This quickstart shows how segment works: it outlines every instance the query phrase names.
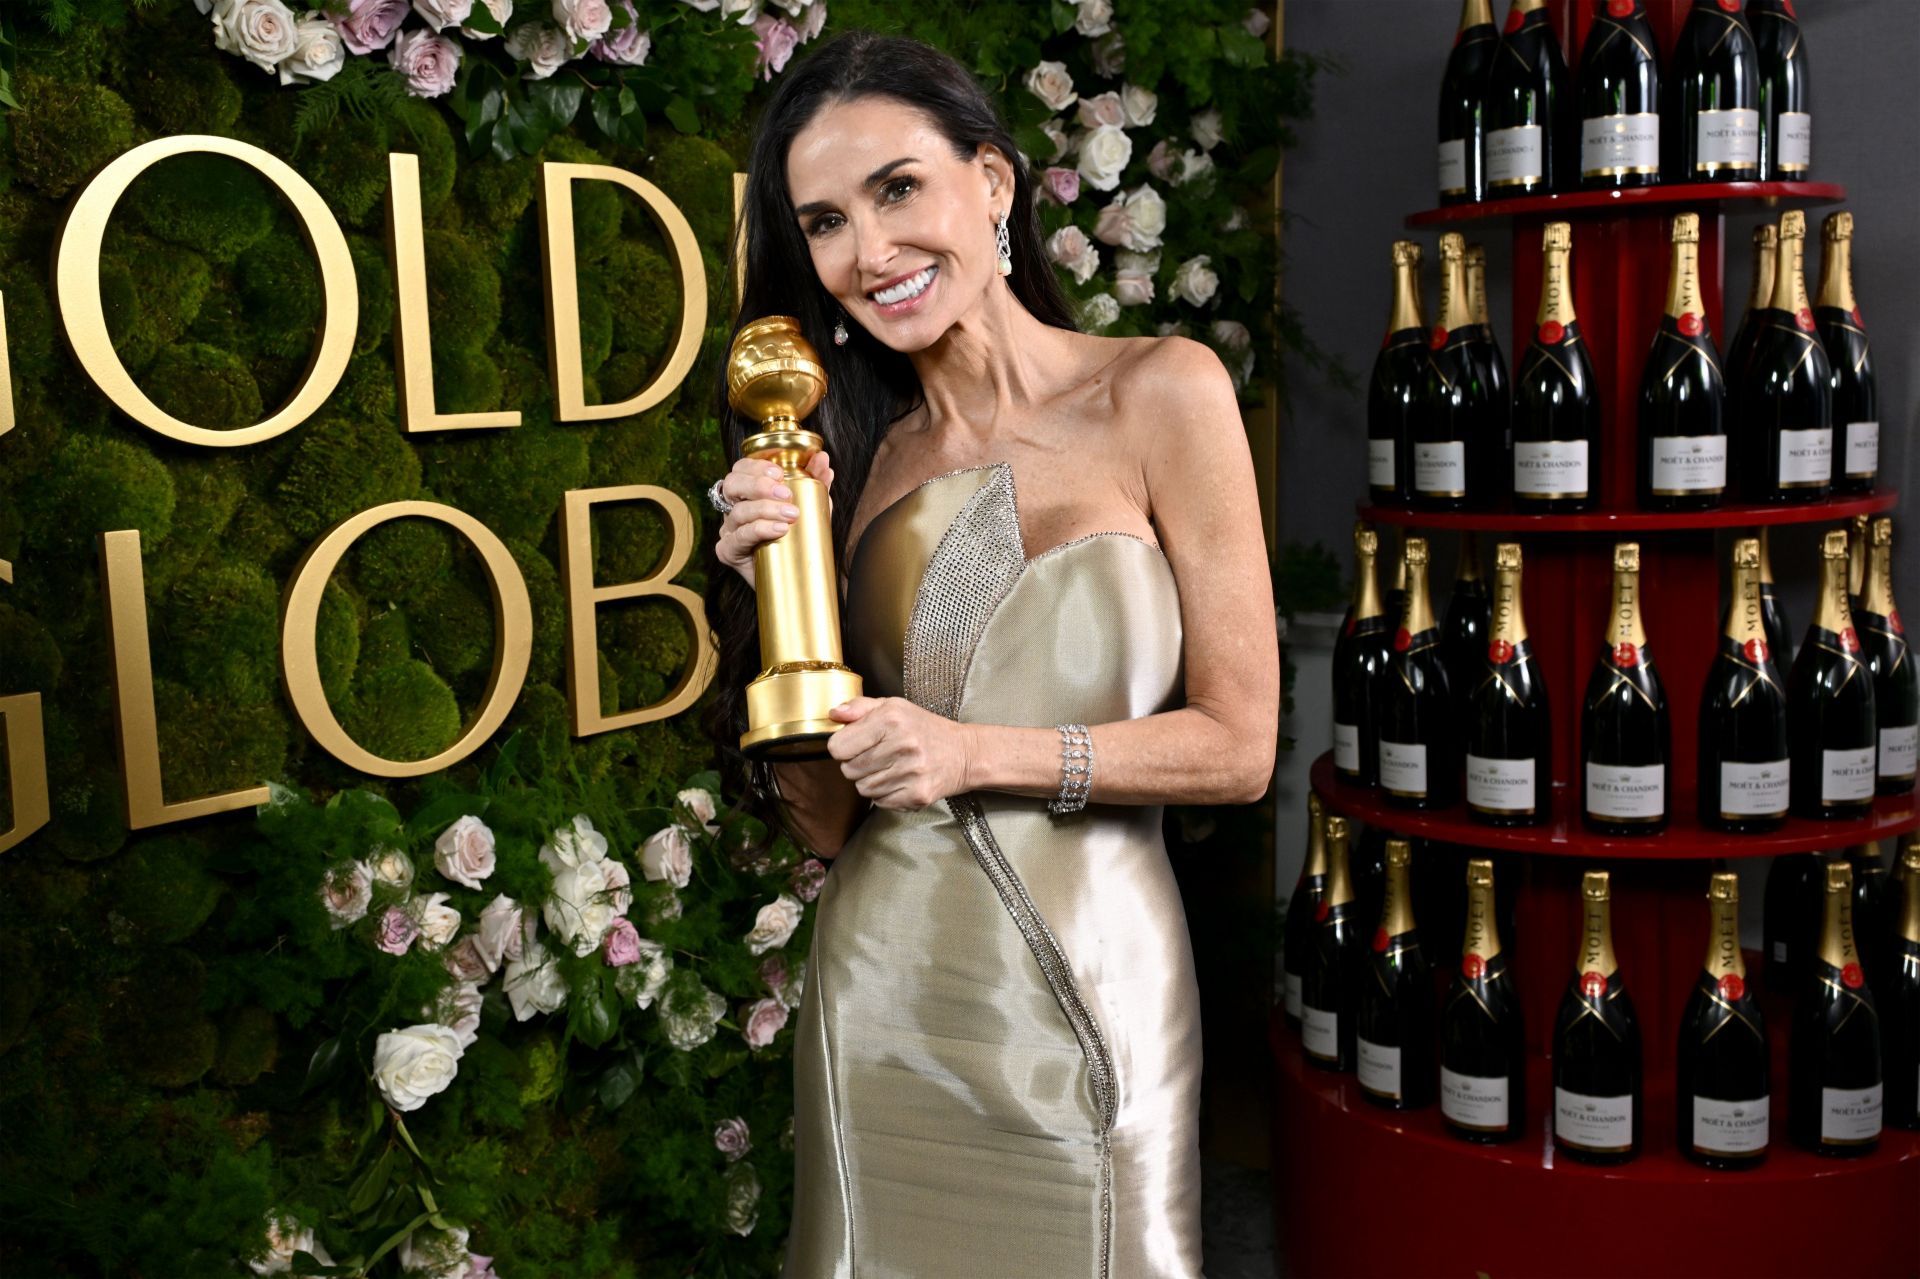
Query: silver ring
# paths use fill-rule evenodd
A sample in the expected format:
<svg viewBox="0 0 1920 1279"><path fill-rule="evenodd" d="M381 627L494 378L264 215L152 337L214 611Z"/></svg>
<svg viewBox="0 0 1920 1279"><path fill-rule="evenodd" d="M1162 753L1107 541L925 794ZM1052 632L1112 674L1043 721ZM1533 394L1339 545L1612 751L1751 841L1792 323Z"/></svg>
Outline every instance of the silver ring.
<svg viewBox="0 0 1920 1279"><path fill-rule="evenodd" d="M716 480L707 491L708 500L715 510L724 516L731 510L735 503L723 495L721 488L724 478Z"/></svg>

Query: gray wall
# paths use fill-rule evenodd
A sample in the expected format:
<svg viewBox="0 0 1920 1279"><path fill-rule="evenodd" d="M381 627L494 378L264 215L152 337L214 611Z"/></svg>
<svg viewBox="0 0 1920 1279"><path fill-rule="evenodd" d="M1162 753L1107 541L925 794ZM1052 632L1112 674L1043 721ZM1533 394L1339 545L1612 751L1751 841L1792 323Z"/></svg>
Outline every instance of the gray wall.
<svg viewBox="0 0 1920 1279"><path fill-rule="evenodd" d="M1288 47L1336 58L1346 67L1319 80L1315 113L1285 161L1284 205L1289 216L1284 297L1304 314L1318 342L1345 360L1364 386L1389 302L1388 245L1404 234L1403 215L1434 205L1434 105L1461 7L1456 0L1286 0L1285 36ZM1911 434L1920 421L1920 0L1798 0L1810 57L1815 177L1844 185L1856 221L1855 288L1873 343L1880 393L1882 481L1911 494L1920 472ZM1354 500L1364 489L1365 398L1336 390L1310 372L1291 376L1291 417L1283 424L1279 519L1282 539L1320 540L1346 559ZM1796 630L1811 616L1814 537L1775 538L1775 564ZM1749 236L1760 215L1727 216L1727 328L1736 321L1749 285ZM1493 320L1511 359L1505 234L1497 224L1482 224L1489 260ZM1897 524L1896 592L1910 616L1920 612L1920 524ZM1426 305L1437 305L1433 230L1412 233L1428 246ZM1907 497L1896 517L1920 507ZM1496 21L1505 18L1505 4L1494 0ZM1438 561L1450 577L1450 551Z"/></svg>

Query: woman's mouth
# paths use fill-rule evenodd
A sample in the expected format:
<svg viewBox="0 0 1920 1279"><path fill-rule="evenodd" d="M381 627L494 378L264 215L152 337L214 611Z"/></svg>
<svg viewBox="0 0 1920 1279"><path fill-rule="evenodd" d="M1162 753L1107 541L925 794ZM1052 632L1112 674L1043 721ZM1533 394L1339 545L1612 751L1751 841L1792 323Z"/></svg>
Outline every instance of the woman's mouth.
<svg viewBox="0 0 1920 1279"><path fill-rule="evenodd" d="M880 315L890 317L905 314L915 309L930 289L939 269L937 265L930 265L898 284L868 294Z"/></svg>

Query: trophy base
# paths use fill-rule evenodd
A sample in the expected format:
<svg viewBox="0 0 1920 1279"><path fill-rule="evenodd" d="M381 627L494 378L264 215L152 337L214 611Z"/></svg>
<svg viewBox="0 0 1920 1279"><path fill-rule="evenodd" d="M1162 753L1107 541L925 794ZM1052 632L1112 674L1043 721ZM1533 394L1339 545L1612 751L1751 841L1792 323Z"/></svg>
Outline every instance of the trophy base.
<svg viewBox="0 0 1920 1279"><path fill-rule="evenodd" d="M749 730L741 736L740 747L753 760L796 762L828 758L826 740L845 724L830 718L830 708L863 694L863 682L857 673L838 663L796 663L765 672L747 686Z"/></svg>

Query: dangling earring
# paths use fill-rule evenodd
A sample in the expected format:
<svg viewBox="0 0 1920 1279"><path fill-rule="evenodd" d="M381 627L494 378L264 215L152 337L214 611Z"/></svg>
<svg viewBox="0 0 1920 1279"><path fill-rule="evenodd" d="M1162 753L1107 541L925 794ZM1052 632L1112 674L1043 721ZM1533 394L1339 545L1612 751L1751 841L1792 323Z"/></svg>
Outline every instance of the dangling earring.
<svg viewBox="0 0 1920 1279"><path fill-rule="evenodd" d="M845 326L845 314L843 310L836 320L833 330L833 342L839 346L844 346L848 340L848 332Z"/></svg>
<svg viewBox="0 0 1920 1279"><path fill-rule="evenodd" d="M998 273L1003 277L1012 275L1011 247L1008 226L1008 216L1005 211L999 214L996 232L996 240L998 257L997 264Z"/></svg>

